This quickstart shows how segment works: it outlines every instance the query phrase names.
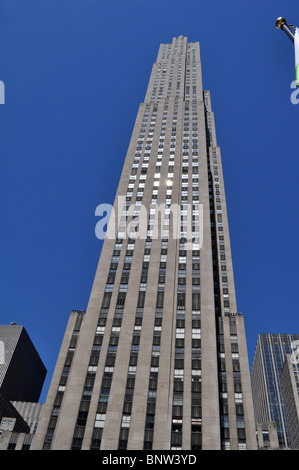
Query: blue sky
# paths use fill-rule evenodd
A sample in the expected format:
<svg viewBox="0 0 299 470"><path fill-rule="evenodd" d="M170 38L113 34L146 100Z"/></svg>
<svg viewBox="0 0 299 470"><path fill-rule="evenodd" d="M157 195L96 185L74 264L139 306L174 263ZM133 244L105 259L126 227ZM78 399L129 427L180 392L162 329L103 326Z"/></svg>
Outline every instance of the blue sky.
<svg viewBox="0 0 299 470"><path fill-rule="evenodd" d="M86 309L102 243L95 236L95 209L98 204L113 202L139 104L143 102L150 73L160 43L171 42L173 37L183 35L200 43L203 72L203 87L211 91L212 106L215 114L218 144L221 148L226 189L238 308L244 314L250 366L259 332L298 333L298 175L298 122L299 106L291 103L291 82L295 79L293 45L284 33L275 29L275 21L280 15L299 27L299 10L296 0L271 0L249 2L212 0L150 0L105 1L99 0L0 0L0 79L5 83L5 105L0 105L0 178L2 229L0 235L1 265L1 295L0 324L15 322L24 325L48 370L41 401L45 399L71 309Z"/></svg>

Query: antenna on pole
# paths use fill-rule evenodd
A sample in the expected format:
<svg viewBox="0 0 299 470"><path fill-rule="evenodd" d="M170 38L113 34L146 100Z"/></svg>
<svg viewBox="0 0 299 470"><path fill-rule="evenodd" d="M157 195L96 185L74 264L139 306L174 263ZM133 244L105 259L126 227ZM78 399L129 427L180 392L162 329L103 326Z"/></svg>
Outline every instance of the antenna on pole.
<svg viewBox="0 0 299 470"><path fill-rule="evenodd" d="M279 17L276 21L276 27L279 29L283 30L293 43L294 43L294 34L290 29L290 28L294 29L294 26L292 25L288 25L285 18L281 17Z"/></svg>

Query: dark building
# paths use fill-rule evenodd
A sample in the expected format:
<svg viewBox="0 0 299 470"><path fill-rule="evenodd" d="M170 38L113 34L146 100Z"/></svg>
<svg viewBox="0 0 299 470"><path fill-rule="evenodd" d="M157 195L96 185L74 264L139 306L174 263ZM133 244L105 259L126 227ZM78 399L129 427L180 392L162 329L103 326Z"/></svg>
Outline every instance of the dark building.
<svg viewBox="0 0 299 470"><path fill-rule="evenodd" d="M8 399L3 395L0 390L0 436L3 430L4 424L4 420L8 421L9 418L12 423L12 430L16 433L30 433L30 428L23 418ZM1 451L1 445L0 448Z"/></svg>
<svg viewBox="0 0 299 470"><path fill-rule="evenodd" d="M0 325L0 392L9 400L33 402L38 402L47 371L41 359L24 327L15 324L9 325Z"/></svg>

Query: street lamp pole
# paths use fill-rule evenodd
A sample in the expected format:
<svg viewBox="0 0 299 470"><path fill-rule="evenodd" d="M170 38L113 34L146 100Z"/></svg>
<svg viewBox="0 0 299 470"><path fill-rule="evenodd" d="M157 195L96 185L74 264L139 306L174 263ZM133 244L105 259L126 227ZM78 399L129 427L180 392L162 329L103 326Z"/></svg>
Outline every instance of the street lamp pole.
<svg viewBox="0 0 299 470"><path fill-rule="evenodd" d="M293 43L294 43L294 35L290 29L291 28L295 28L291 25L289 25L286 23L286 19L282 17L279 17L276 21L276 27L279 29L283 30Z"/></svg>

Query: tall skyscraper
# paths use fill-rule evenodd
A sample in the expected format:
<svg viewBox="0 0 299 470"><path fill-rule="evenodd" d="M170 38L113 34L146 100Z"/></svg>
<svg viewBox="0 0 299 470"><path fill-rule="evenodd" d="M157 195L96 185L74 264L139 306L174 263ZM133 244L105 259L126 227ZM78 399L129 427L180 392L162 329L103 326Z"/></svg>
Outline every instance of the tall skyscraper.
<svg viewBox="0 0 299 470"><path fill-rule="evenodd" d="M264 423L271 421L276 422L279 445L282 449L290 446L289 436L284 399L282 392L282 387L281 376L286 355L291 355L294 351L293 345L299 340L299 334L265 334L259 334L256 347L251 373L252 388L255 416L257 422Z"/></svg>
<svg viewBox="0 0 299 470"><path fill-rule="evenodd" d="M163 450L256 449L256 435L243 316L237 310L220 150L217 145L214 120L209 92L202 89L199 43L188 42L186 37L179 36L169 44L161 44L150 78L144 102L140 104L103 246L86 313L72 312L32 448L38 449ZM100 237L105 218L98 222L96 233Z"/></svg>

